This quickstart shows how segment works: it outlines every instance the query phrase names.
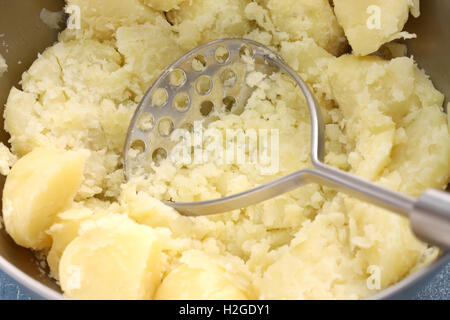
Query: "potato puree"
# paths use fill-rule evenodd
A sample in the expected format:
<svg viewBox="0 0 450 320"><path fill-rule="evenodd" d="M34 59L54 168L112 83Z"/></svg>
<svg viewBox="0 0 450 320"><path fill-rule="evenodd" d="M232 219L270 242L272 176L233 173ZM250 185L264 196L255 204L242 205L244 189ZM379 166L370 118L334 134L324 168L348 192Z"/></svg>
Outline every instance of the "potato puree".
<svg viewBox="0 0 450 320"><path fill-rule="evenodd" d="M166 160L149 177L135 177L125 184L121 157L129 121L145 92L164 68L187 51L210 40L231 37L244 37L258 41L276 50L310 84L320 103L326 123L326 163L405 194L417 196L427 188L446 188L450 174L450 139L446 116L442 108L444 97L411 58L402 56L388 60L375 56L365 56L401 34L410 9L418 15L418 1L384 1L336 0L334 9L327 0L125 0L69 0L67 4L80 6L82 28L63 30L57 43L42 53L22 78L22 89L12 88L5 110L6 127L11 136L12 154L2 145L2 173L7 174L11 165L19 158L8 176L3 197L3 213L6 229L19 245L45 253L52 276L58 280L65 295L70 298L138 299L355 299L367 297L393 284L436 258L438 250L416 240L406 219L327 188L314 184L248 208L210 217L189 218L164 205L160 200L188 201L210 199L239 192L299 169L309 167L309 117L304 99L289 80L278 74L264 78L252 78L255 89L242 115L221 114L210 126L220 129L278 129L280 136L280 172L271 176L261 175L258 164L220 165L213 162L180 168ZM381 29L369 33L364 27L367 5L379 5L383 16ZM344 54L350 44L355 54Z"/></svg>

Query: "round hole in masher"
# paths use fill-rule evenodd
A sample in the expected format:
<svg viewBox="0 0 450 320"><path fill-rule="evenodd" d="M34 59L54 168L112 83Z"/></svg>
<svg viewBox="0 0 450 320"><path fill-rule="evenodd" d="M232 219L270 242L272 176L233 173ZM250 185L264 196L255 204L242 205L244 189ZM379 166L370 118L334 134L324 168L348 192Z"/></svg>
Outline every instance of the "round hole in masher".
<svg viewBox="0 0 450 320"><path fill-rule="evenodd" d="M172 71L171 71L169 76L170 84L174 87L180 87L184 85L186 83L187 79L186 73L181 69L176 69Z"/></svg>
<svg viewBox="0 0 450 320"><path fill-rule="evenodd" d="M139 116L137 124L139 129L142 131L150 131L154 126L155 120L152 114L148 113L145 113Z"/></svg>
<svg viewBox="0 0 450 320"><path fill-rule="evenodd" d="M202 115L202 116L207 117L213 112L214 106L213 102L212 102L208 100L203 102L202 103L200 107L200 111Z"/></svg>
<svg viewBox="0 0 450 320"><path fill-rule="evenodd" d="M162 163L161 162L167 159L168 155L167 151L163 148L157 148L152 154L152 159L154 163L158 166Z"/></svg>
<svg viewBox="0 0 450 320"><path fill-rule="evenodd" d="M151 97L152 97L152 105L155 107L161 107L165 105L167 103L168 99L168 95L167 90L166 90L162 88L158 88L154 90Z"/></svg>
<svg viewBox="0 0 450 320"><path fill-rule="evenodd" d="M236 84L237 80L237 74L230 68L226 68L221 71L219 78L223 86L231 88L232 87Z"/></svg>
<svg viewBox="0 0 450 320"><path fill-rule="evenodd" d="M254 55L254 53L253 48L247 45L244 45L240 48L239 53L240 57L242 58L246 56L249 57L253 57Z"/></svg>
<svg viewBox="0 0 450 320"><path fill-rule="evenodd" d="M180 112L184 112L188 110L190 106L190 98L188 94L186 93L180 93L176 95L173 101L173 106L176 110Z"/></svg>
<svg viewBox="0 0 450 320"><path fill-rule="evenodd" d="M130 150L129 154L131 158L135 158L145 153L146 149L146 145L144 141L139 139L137 139L133 141L130 146Z"/></svg>
<svg viewBox="0 0 450 320"><path fill-rule="evenodd" d="M192 61L192 68L194 71L201 72L205 70L208 65L206 58L202 54L195 56Z"/></svg>
<svg viewBox="0 0 450 320"><path fill-rule="evenodd" d="M216 49L215 53L215 57L216 61L220 64L224 64L228 62L230 58L230 52L228 48L224 46L220 46Z"/></svg>
<svg viewBox="0 0 450 320"><path fill-rule="evenodd" d="M230 113L237 104L237 102L235 98L231 96L228 96L223 99L223 103L226 111Z"/></svg>
<svg viewBox="0 0 450 320"><path fill-rule="evenodd" d="M160 120L158 124L158 131L161 136L166 137L170 136L170 135L174 130L174 124L171 118L164 118Z"/></svg>
<svg viewBox="0 0 450 320"><path fill-rule="evenodd" d="M197 79L195 86L196 86L196 90L199 95L206 95L210 93L212 89L213 85L211 78L208 76L201 76L201 77Z"/></svg>

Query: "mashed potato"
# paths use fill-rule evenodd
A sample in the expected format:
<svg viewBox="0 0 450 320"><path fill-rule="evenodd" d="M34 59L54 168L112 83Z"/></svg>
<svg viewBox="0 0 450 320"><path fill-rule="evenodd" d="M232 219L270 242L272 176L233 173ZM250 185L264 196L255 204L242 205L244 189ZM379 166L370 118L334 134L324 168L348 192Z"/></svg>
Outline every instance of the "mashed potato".
<svg viewBox="0 0 450 320"><path fill-rule="evenodd" d="M3 215L7 217L6 229L19 244L45 252L53 278L58 279L64 293L68 298L164 299L357 299L369 296L393 284L436 258L438 251L417 240L413 235L406 219L316 184L308 185L276 198L247 208L209 217L189 218L164 205L160 200L193 201L215 198L240 192L311 165L309 159L310 124L306 102L291 80L280 74L251 78L255 87L242 114L220 113L208 127L223 131L227 129L277 129L279 133L279 173L263 176L259 164L227 165L212 162L179 167L166 159L150 176L141 175L125 181L121 158L129 122L145 92L165 67L187 51L206 41L229 37L245 37L261 42L277 51L310 85L318 99L324 115L326 134L326 163L400 192L417 196L427 188L445 188L450 178L450 138L446 116L442 110L444 98L411 58L400 56L390 60L364 56L400 34L411 3L406 1L387 18L399 24L383 24L378 36L368 36L362 28L353 29L367 15L359 0L335 1L335 9L329 1L171 0L69 0L68 4L81 7L81 29L67 29L60 34L59 42L46 50L23 76L21 89L12 88L5 110L6 128L11 135L12 155L2 150L2 173L7 174L16 157L20 159L7 179L8 191L3 194ZM347 43L344 31L356 55L345 54ZM64 182L68 175L59 168L70 168L72 184ZM55 203L49 217L42 203ZM29 198L19 188L22 184L36 197ZM371 286L375 269L379 273L378 286ZM52 154L57 159L55 167L46 165ZM27 209L14 211L14 203Z"/></svg>
<svg viewBox="0 0 450 320"><path fill-rule="evenodd" d="M2 143L0 143L0 174L6 176L8 175L13 164L16 162L17 158L9 149L9 148Z"/></svg>
<svg viewBox="0 0 450 320"><path fill-rule="evenodd" d="M386 0L362 0L358 1L348 0L333 0L336 15L339 22L343 28L355 55L367 55L376 51L385 43L395 39L402 38L408 39L416 37L415 35L402 31L404 26L408 19L410 11L414 17L418 17L420 13L419 4L419 0L398 0L394 1Z"/></svg>

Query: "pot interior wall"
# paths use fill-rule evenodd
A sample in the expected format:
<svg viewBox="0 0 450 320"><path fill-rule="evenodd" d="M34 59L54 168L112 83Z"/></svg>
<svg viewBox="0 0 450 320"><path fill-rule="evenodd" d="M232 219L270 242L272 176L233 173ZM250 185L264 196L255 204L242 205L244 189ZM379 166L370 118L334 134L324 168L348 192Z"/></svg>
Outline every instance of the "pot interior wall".
<svg viewBox="0 0 450 320"><path fill-rule="evenodd" d="M3 110L10 90L12 86L20 87L19 83L23 72L29 68L39 53L56 41L57 37L58 31L50 28L40 20L40 13L43 8L56 12L62 10L64 5L64 0L0 0L0 53L5 59L8 65L8 70L0 79L0 112L3 116ZM59 290L55 283L47 277L39 270L37 262L34 256L30 251L17 246L5 232L4 227L0 231L0 256L22 271L36 280L56 290ZM0 136L1 142L8 144L9 137L4 128L4 121L0 121ZM0 192L2 192L5 178L0 175Z"/></svg>
<svg viewBox="0 0 450 320"><path fill-rule="evenodd" d="M28 69L39 53L54 42L57 38L58 30L51 29L40 20L40 13L43 7L53 11L63 10L64 0L0 0L0 35L5 35L0 38L0 52L7 61L9 67L7 72L0 79L0 111L3 115L3 107L7 99L11 87L20 86L19 81L23 72ZM418 19L411 19L407 26L407 30L418 34L418 39L407 42L410 54L414 55L420 67L424 68L431 77L438 89L450 97L450 60L448 56L450 49L450 30L447 16L450 12L450 1L444 0L427 0L422 2L422 16ZM16 246L1 228L0 233L0 256L5 259L25 273L44 284L58 290L57 286L40 272L32 252ZM7 144L9 138L4 129L3 121L0 121L0 137L2 142ZM5 177L0 177L0 192L2 191Z"/></svg>
<svg viewBox="0 0 450 320"><path fill-rule="evenodd" d="M420 68L423 68L431 78L434 84L446 97L445 108L450 100L450 61L449 57L450 51L450 22L448 19L450 12L450 1L446 0L423 0L420 2L422 14L418 19L410 19L407 24L405 29L409 32L417 34L417 38L405 42L408 47L408 52L413 55Z"/></svg>

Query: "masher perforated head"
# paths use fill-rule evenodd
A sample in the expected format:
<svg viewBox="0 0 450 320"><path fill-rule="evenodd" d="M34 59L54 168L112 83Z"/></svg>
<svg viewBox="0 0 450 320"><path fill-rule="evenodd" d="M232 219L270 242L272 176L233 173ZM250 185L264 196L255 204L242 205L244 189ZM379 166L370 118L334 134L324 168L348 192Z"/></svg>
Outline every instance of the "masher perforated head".
<svg viewBox="0 0 450 320"><path fill-rule="evenodd" d="M178 142L172 136L177 129L192 130L194 122L203 120L205 125L217 118L217 113L229 112L237 114L242 113L248 100L254 89L248 85L246 79L249 60L253 61L257 71L267 75L276 72L282 72L293 78L305 95L311 115L313 134L313 158L323 159L323 130L316 101L307 86L294 70L285 64L282 58L268 48L257 42L245 39L224 39L205 44L189 52L167 68L154 83L144 97L136 111L129 128L124 155L124 167L128 178L151 170L152 166L169 156ZM229 202L233 196L221 199L214 208L207 205L217 200L192 203L167 203L185 213L199 215L223 212L247 205ZM204 210L195 211L199 204Z"/></svg>
<svg viewBox="0 0 450 320"><path fill-rule="evenodd" d="M410 217L411 224L416 234L424 240L445 248L450 248L450 197L447 193L437 190L428 190L418 200L362 179L324 164L324 127L319 107L313 94L301 77L276 54L257 42L243 39L226 39L208 43L188 53L165 70L147 93L138 108L130 125L124 153L125 172L129 178L135 168L145 168L147 163L150 170L155 162L168 156L176 143L171 137L177 128L189 128L195 120L214 120L214 116L218 111L241 114L252 91L246 80L246 66L250 56L262 73L281 72L291 77L297 84L305 96L310 114L311 126L311 161L314 168L297 171L271 182L243 192L218 199L198 202L165 202L184 215L196 216L220 213L249 206L270 199L308 183L321 183L384 208Z"/></svg>

